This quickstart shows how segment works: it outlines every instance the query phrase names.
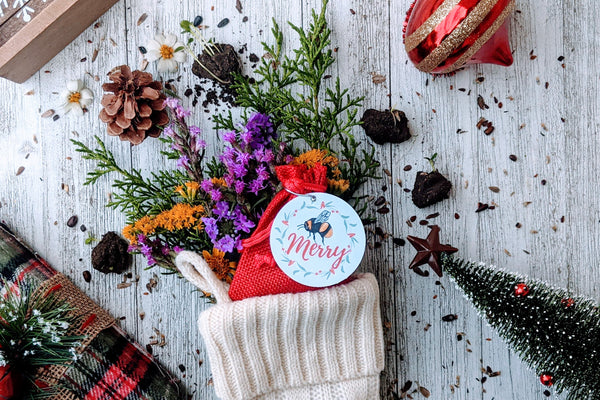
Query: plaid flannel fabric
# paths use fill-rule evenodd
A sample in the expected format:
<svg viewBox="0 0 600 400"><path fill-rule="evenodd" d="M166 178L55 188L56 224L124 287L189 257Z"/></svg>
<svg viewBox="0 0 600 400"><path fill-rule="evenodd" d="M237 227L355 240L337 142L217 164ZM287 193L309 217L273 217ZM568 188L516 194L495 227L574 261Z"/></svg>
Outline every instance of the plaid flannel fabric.
<svg viewBox="0 0 600 400"><path fill-rule="evenodd" d="M183 398L179 388L172 377L158 365L148 353L138 344L130 341L124 331L117 326L113 325L98 334L83 351L80 358L69 366L61 380L61 384L71 399L100 400L171 400ZM18 282L26 278L28 282L38 286L58 273L43 260L35 254L16 238L4 224L0 223L0 276L9 282Z"/></svg>

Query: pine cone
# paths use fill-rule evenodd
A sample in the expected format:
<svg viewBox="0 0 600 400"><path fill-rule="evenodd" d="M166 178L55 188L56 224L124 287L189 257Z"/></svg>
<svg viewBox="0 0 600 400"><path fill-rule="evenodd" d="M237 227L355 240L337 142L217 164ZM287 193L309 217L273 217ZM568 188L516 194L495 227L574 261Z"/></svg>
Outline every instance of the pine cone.
<svg viewBox="0 0 600 400"><path fill-rule="evenodd" d="M112 83L104 83L102 87L105 92L101 102L103 108L99 115L100 120L107 123L107 133L112 136L119 136L121 140L129 140L133 146L139 144L148 136L157 138L160 134L159 127L167 124L169 120L164 103L166 97L162 91L162 82L154 81L151 74L137 70L132 72L128 66L123 65L112 70L108 75Z"/></svg>

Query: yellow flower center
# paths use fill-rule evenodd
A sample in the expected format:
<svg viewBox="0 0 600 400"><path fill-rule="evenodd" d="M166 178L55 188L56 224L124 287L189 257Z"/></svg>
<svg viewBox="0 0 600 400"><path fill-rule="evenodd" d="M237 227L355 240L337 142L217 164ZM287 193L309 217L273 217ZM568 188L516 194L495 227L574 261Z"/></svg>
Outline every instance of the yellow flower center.
<svg viewBox="0 0 600 400"><path fill-rule="evenodd" d="M74 92L69 95L68 100L69 103L79 103L81 96L80 92Z"/></svg>
<svg viewBox="0 0 600 400"><path fill-rule="evenodd" d="M174 53L174 49L172 47L168 46L165 44L163 44L160 49L160 53L162 58L165 59L169 59L173 58Z"/></svg>

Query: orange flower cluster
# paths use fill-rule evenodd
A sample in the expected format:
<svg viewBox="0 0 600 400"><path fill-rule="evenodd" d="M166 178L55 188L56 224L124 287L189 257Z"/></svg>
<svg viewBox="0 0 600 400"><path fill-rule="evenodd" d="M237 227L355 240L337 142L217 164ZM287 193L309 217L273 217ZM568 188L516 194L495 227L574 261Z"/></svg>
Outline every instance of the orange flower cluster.
<svg viewBox="0 0 600 400"><path fill-rule="evenodd" d="M236 263L229 260L225 258L225 253L213 247L212 254L204 249L203 254L202 252L203 257L209 266L213 271L218 278L219 279L228 283L231 283L236 267Z"/></svg>
<svg viewBox="0 0 600 400"><path fill-rule="evenodd" d="M340 179L342 174L339 168L339 159L333 156L326 150L313 149L301 154L297 157L295 157L292 163L294 165L299 165L304 164L310 168L314 167L317 163L327 166L334 179L328 179L328 187L331 192L340 194L348 190L350 185L348 180L344 179Z"/></svg>
<svg viewBox="0 0 600 400"><path fill-rule="evenodd" d="M198 230L202 230L203 226L200 219L205 213L204 207L200 205L194 206L184 203L179 203L169 210L164 211L155 216L144 216L133 224L125 226L122 232L124 237L133 245L137 244L137 235L142 234L146 236L150 235L161 229L172 231L194 228Z"/></svg>

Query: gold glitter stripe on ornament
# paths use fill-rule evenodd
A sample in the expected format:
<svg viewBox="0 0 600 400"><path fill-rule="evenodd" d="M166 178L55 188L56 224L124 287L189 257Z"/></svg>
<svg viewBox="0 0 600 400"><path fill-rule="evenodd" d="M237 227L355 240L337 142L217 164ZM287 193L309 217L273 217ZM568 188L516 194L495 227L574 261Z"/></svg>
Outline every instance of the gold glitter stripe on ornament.
<svg viewBox="0 0 600 400"><path fill-rule="evenodd" d="M461 0L445 0L424 23L420 26L409 36L405 40L405 48L408 53L419 45L448 15L452 10Z"/></svg>
<svg viewBox="0 0 600 400"><path fill-rule="evenodd" d="M515 8L515 1L513 0L506 7L496 20L480 38L476 40L470 48L453 64L444 72L452 72L464 66L470 59L474 55L480 50L491 37L495 34Z"/></svg>
<svg viewBox="0 0 600 400"><path fill-rule="evenodd" d="M469 14L436 49L429 54L423 61L417 65L418 69L424 72L431 72L440 64L449 57L450 54L477 28L499 0L482 0L477 5Z"/></svg>

